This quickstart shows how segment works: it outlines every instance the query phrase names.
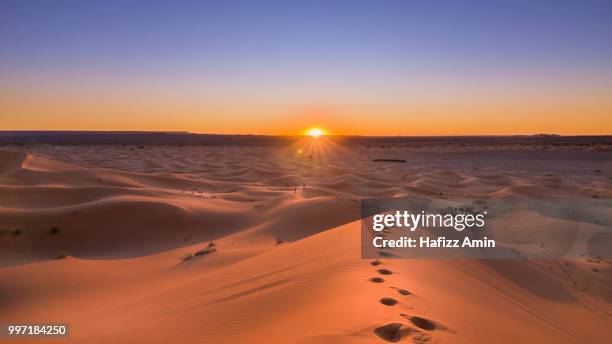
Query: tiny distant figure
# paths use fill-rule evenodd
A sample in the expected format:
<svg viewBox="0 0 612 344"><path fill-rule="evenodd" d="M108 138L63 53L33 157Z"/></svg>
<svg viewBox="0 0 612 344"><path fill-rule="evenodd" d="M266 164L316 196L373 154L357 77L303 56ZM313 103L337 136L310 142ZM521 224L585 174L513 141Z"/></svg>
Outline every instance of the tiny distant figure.
<svg viewBox="0 0 612 344"><path fill-rule="evenodd" d="M303 187L303 191L305 191L306 185L304 182Z"/></svg>

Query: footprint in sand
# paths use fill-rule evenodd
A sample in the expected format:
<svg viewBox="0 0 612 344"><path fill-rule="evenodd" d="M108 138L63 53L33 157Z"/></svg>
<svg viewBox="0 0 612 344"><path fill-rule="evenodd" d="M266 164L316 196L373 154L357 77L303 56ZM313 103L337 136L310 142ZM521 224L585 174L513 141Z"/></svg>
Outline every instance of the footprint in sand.
<svg viewBox="0 0 612 344"><path fill-rule="evenodd" d="M447 330L449 329L445 326L432 320L425 318L417 316L412 316L405 314L401 314L399 315L411 321L415 326L424 330L430 331L439 330Z"/></svg>
<svg viewBox="0 0 612 344"><path fill-rule="evenodd" d="M433 338L429 335L425 333L416 333L412 338L413 343L416 344L424 344L431 341L432 339Z"/></svg>
<svg viewBox="0 0 612 344"><path fill-rule="evenodd" d="M385 275L389 275L393 274L393 272L387 269L379 269L376 271L380 274Z"/></svg>
<svg viewBox="0 0 612 344"><path fill-rule="evenodd" d="M412 327L401 323L391 323L375 328L374 330L375 334L380 338L386 341L391 342L398 342L405 337L412 337L413 343L424 343L431 340L431 336L427 335Z"/></svg>
<svg viewBox="0 0 612 344"><path fill-rule="evenodd" d="M388 297L384 297L380 299L380 303L387 306L393 306L397 304L398 302L398 301L392 298Z"/></svg>
<svg viewBox="0 0 612 344"><path fill-rule="evenodd" d="M379 336L382 339L391 342L397 342L401 340L404 336L409 335L413 330L409 328L400 323L391 323L386 325L381 326L374 329L375 334Z"/></svg>
<svg viewBox="0 0 612 344"><path fill-rule="evenodd" d="M371 280L369 281L376 283L383 283L384 281L384 279L379 277L374 277L369 279Z"/></svg>
<svg viewBox="0 0 612 344"><path fill-rule="evenodd" d="M395 287L389 287L395 290L400 294L404 296L411 295L411 292L405 289L403 289Z"/></svg>

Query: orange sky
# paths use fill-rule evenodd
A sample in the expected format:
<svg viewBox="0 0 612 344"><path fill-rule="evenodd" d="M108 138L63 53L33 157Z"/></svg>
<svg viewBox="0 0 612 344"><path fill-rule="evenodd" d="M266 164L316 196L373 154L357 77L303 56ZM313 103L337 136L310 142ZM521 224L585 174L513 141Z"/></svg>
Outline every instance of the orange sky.
<svg viewBox="0 0 612 344"><path fill-rule="evenodd" d="M431 85L415 90L409 87L384 94L376 90L377 86L334 90L319 94L294 91L290 88L274 90L259 90L257 94L251 95L234 91L223 94L193 92L183 87L131 87L124 85L83 84L78 82L28 85L17 81L10 85L0 85L0 130L149 130L241 134L299 134L307 127L319 126L334 134L381 135L430 135L521 134L549 133L566 134L612 134L612 99L603 87L593 87L587 92L571 85L543 91L515 85L501 87L473 85L471 89L445 85Z"/></svg>

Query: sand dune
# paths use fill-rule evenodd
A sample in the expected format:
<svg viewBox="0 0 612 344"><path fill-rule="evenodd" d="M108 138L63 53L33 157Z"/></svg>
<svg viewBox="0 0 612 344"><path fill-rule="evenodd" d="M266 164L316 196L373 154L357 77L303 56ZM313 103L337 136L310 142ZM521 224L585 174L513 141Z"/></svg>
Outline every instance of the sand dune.
<svg viewBox="0 0 612 344"><path fill-rule="evenodd" d="M198 147L148 146L142 149L119 146L74 146L56 147L40 145L27 152L23 149L0 150L0 324L12 321L69 322L72 336L57 342L92 343L378 343L398 341L444 343L515 342L534 343L606 343L612 341L612 266L604 260L544 261L410 260L384 259L376 262L360 258L359 199L366 197L445 197L454 195L499 198L563 197L575 199L610 198L612 194L609 152L587 151L578 152L498 151L458 154L363 148L341 149L325 154L298 154L297 147ZM372 158L402 158L409 162L401 164L374 163ZM214 241L214 252L204 250Z"/></svg>

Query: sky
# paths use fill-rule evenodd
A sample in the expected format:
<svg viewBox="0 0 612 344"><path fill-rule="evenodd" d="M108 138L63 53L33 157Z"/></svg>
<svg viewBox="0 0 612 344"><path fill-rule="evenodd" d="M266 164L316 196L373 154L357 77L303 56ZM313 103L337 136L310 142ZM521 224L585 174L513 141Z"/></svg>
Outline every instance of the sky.
<svg viewBox="0 0 612 344"><path fill-rule="evenodd" d="M238 134L298 134L311 127L321 127L334 134L379 135L491 135L547 133L568 134L612 134L612 1L384 1L95 1L5 1L0 1L0 130L151 130Z"/></svg>

